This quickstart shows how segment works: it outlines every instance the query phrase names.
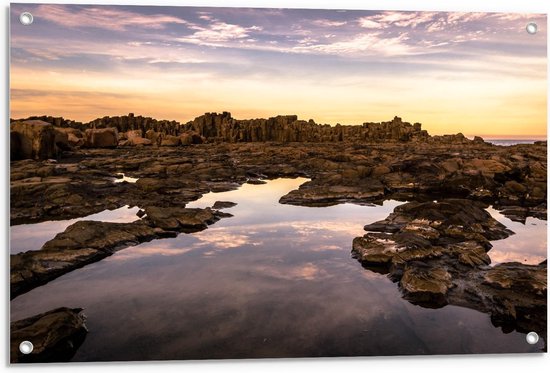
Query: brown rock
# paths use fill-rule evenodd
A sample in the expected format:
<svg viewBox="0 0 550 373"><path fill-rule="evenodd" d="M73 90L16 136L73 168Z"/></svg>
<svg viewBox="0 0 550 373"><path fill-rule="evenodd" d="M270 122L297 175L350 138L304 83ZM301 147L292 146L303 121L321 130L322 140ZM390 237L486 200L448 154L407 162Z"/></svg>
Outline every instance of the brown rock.
<svg viewBox="0 0 550 373"><path fill-rule="evenodd" d="M55 142L56 133L53 126L46 122L38 120L29 120L10 123L10 140L13 140L16 151L12 151L11 155L15 156L15 159L44 159L55 158L59 152Z"/></svg>
<svg viewBox="0 0 550 373"><path fill-rule="evenodd" d="M136 146L143 146L152 145L152 141L148 139L140 137L130 137L128 141L129 145Z"/></svg>
<svg viewBox="0 0 550 373"><path fill-rule="evenodd" d="M70 361L86 337L87 331L85 323L85 316L80 312L83 310L78 308L74 309L62 307L44 313L11 323L10 328L10 363L31 363L64 362ZM33 350L29 355L22 354L19 350L19 346L22 341L30 341L33 345Z"/></svg>
<svg viewBox="0 0 550 373"><path fill-rule="evenodd" d="M189 232L205 229L209 225L220 219L209 209L185 208L171 207L163 208L150 206L145 208L147 219L151 221L154 226L167 230L175 230Z"/></svg>
<svg viewBox="0 0 550 373"><path fill-rule="evenodd" d="M441 307L447 304L446 296L447 292L452 286L452 277L449 272L443 268L437 267L436 268L425 266L418 265L414 266L407 266L400 281L401 288L404 292L406 297L414 299L414 303L436 308Z"/></svg>
<svg viewBox="0 0 550 373"><path fill-rule="evenodd" d="M168 135L163 137L160 145L163 146L171 146L169 147L175 146L179 146L180 144L180 137Z"/></svg>
<svg viewBox="0 0 550 373"><path fill-rule="evenodd" d="M114 128L103 128L101 129L87 129L85 132L85 146L91 148L115 148L118 144L118 131Z"/></svg>

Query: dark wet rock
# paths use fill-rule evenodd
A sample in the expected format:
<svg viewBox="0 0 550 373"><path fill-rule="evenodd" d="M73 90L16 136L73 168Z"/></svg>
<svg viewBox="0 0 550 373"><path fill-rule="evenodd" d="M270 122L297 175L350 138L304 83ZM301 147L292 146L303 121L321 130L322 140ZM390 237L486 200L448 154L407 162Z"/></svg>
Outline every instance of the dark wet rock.
<svg viewBox="0 0 550 373"><path fill-rule="evenodd" d="M178 232L190 233L206 229L208 224L212 224L221 218L232 216L208 209L199 209L146 207L147 218L130 223L113 223L93 221L79 221L71 225L63 232L58 234L51 240L45 243L41 250L25 252L10 256L10 281L11 299L17 296L73 270L112 255L115 251L159 238L175 237Z"/></svg>
<svg viewBox="0 0 550 373"><path fill-rule="evenodd" d="M51 124L38 120L28 120L22 121L12 122L10 126L10 140L12 140L13 148L10 154L13 160L18 159L33 159L42 160L57 157L59 150L55 142L56 136L56 132Z"/></svg>
<svg viewBox="0 0 550 373"><path fill-rule="evenodd" d="M298 190L291 191L280 199L279 203L289 204L311 206L324 206L347 202L354 202L358 203L379 200L383 197L385 193L383 184L379 181L375 179L363 179L355 185L326 185L322 179L318 180L316 180L302 184Z"/></svg>
<svg viewBox="0 0 550 373"><path fill-rule="evenodd" d="M436 308L446 304L447 302L446 296L448 291L452 286L451 275L444 267L433 268L421 264L408 266L404 269L400 285L405 294L406 298L410 298L417 304L432 306Z"/></svg>
<svg viewBox="0 0 550 373"><path fill-rule="evenodd" d="M229 208L233 207L237 205L238 204L233 202L227 201L217 201L213 204L212 209L217 210Z"/></svg>
<svg viewBox="0 0 550 373"><path fill-rule="evenodd" d="M87 331L85 323L85 317L79 308L74 309L62 307L34 316L19 321L11 322L10 329L10 363L31 363L64 362L70 361L86 337ZM29 355L22 354L19 350L19 344L24 341L30 341L33 345L33 350Z"/></svg>
<svg viewBox="0 0 550 373"><path fill-rule="evenodd" d="M531 266L515 263L505 263L490 268L490 259L487 253L492 247L490 241L505 238L514 233L486 213L483 203L462 199L448 199L436 202L411 202L399 206L384 220L364 226L368 233L353 240L352 251L354 257L362 263L365 268L387 273L392 280L398 283L405 299L422 307L437 308L449 304L462 306L489 313L495 325L522 332L536 331L546 338L546 264Z"/></svg>
<svg viewBox="0 0 550 373"><path fill-rule="evenodd" d="M71 225L63 232L58 234L51 240L45 243L41 250L43 252L52 250L57 251L78 250L84 248L109 253L114 252L118 247L132 245L147 241L157 237L162 232L155 229L142 221L138 221L131 223L111 223L96 221L85 221L79 221Z"/></svg>
<svg viewBox="0 0 550 373"><path fill-rule="evenodd" d="M58 234L51 240L45 243L41 250L25 252L10 256L10 296L13 298L75 269L100 260L112 254L118 249L148 241L163 235L163 230L153 228L140 221L132 223L108 223L93 221L80 221L68 227L64 232Z"/></svg>
<svg viewBox="0 0 550 373"><path fill-rule="evenodd" d="M322 206L345 202L363 204L374 203L379 204L387 199L410 200L425 200L456 197L480 200L499 209L516 206L527 209L526 216L536 216L546 220L546 155L543 147L527 145L524 150L505 149L488 145L441 145L427 143L403 144L385 143L364 145L341 142L326 144L288 144L276 143L208 144L204 146L176 147L126 147L122 149L76 149L65 154L64 164L46 175L42 163L31 164L25 161L11 162L11 223L18 223L81 216L126 205L142 205L141 200L152 206L182 206L209 191L226 191L234 189L246 182L256 183L258 179L304 176L313 180L282 198L281 202L299 205ZM491 176L463 168L469 159L494 159L510 169ZM136 184L112 183L112 177L119 171L140 179ZM526 191L516 187L504 187L511 180L525 187ZM70 181L53 185L57 176L68 177ZM160 132L146 131L146 136Z"/></svg>
<svg viewBox="0 0 550 373"><path fill-rule="evenodd" d="M165 230L173 230L190 232L205 229L209 225L219 220L219 215L214 211L209 208L203 209L194 208L160 207L150 206L145 208L147 219L151 221L153 226L161 228Z"/></svg>

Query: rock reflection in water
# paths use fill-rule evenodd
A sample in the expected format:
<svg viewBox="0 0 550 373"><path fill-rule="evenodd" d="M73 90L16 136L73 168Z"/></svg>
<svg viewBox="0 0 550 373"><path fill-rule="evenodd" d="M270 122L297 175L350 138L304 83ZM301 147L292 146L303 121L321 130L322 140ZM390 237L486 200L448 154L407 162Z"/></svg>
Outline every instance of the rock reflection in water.
<svg viewBox="0 0 550 373"><path fill-rule="evenodd" d="M363 225L383 219L401 202L386 201L383 206L369 207L346 204L322 208L312 208L278 204L279 197L301 184L305 179L278 179L263 185L243 185L239 190L206 196L188 207L211 206L216 200L237 202L237 206L227 209L235 217L221 220L205 231L147 243L122 250L103 260L68 274L11 301L11 320L23 318L61 305L85 308L90 333L73 360L84 361L321 356L520 352L537 351L540 347L526 344L524 335L514 332L504 334L492 325L489 316L473 310L452 306L437 310L421 308L403 300L396 286L383 275L363 270L360 265L349 257L352 238L363 233Z"/></svg>

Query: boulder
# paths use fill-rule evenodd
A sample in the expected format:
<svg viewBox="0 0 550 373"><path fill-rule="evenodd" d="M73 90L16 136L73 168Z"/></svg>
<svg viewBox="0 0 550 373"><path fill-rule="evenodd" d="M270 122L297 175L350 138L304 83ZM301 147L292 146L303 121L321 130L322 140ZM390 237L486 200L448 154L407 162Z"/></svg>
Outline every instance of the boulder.
<svg viewBox="0 0 550 373"><path fill-rule="evenodd" d="M181 144L180 139L180 137L169 135L167 135L162 138L161 143L160 145L163 146L170 146L168 147L178 146Z"/></svg>
<svg viewBox="0 0 550 373"><path fill-rule="evenodd" d="M40 120L27 120L25 121L19 121L11 123L10 128L10 141L13 140L14 144L14 150L9 152L13 156L17 159L32 159L41 160L55 158L58 153L58 148L55 143L56 135L53 125Z"/></svg>
<svg viewBox="0 0 550 373"><path fill-rule="evenodd" d="M67 138L67 142L70 146L75 147L79 147L83 145L84 145L85 140L84 139L84 135L80 130L73 128L67 127L69 128L57 127L55 128L56 132L60 132L66 134Z"/></svg>
<svg viewBox="0 0 550 373"><path fill-rule="evenodd" d="M65 150L69 150L71 147L68 139L68 135L65 131L60 131L58 128L54 127L55 137L55 145L59 148L57 149Z"/></svg>
<svg viewBox="0 0 550 373"><path fill-rule="evenodd" d="M85 323L85 317L82 313L80 308L70 308L62 307L41 314L10 323L10 363L36 363L59 362L66 362L70 361L86 337L87 331ZM22 341L30 341L33 345L33 351L29 354L25 355L19 351L19 346Z"/></svg>
<svg viewBox="0 0 550 373"><path fill-rule="evenodd" d="M145 134L145 138L151 141L153 145L155 145L160 146L160 145L162 138L162 134L154 131L155 130L149 129L151 130L147 130Z"/></svg>
<svg viewBox="0 0 550 373"><path fill-rule="evenodd" d="M85 132L85 146L91 148L115 148L118 144L118 131L114 128L102 128L100 129L87 129Z"/></svg>
<svg viewBox="0 0 550 373"><path fill-rule="evenodd" d="M193 131L187 131L179 135L179 137L182 145L184 145L201 144L205 142L205 138L201 136L197 133Z"/></svg>
<svg viewBox="0 0 550 373"><path fill-rule="evenodd" d="M141 130L132 130L124 133L126 139L130 140L134 138L142 138L143 135Z"/></svg>
<svg viewBox="0 0 550 373"><path fill-rule="evenodd" d="M141 146L152 145L152 141L148 139L141 137L132 137L127 140L128 144L128 145L137 146Z"/></svg>

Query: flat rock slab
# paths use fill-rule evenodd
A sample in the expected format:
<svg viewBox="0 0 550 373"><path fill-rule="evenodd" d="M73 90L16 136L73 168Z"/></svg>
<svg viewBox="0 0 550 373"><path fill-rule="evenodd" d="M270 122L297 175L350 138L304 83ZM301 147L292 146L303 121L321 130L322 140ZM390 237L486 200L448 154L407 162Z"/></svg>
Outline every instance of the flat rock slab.
<svg viewBox="0 0 550 373"><path fill-rule="evenodd" d="M198 231L204 229L209 225L219 220L219 216L216 211L209 208L203 209L195 208L161 207L151 206L145 208L147 219L151 221L153 226L166 230L174 230L188 232Z"/></svg>
<svg viewBox="0 0 550 373"><path fill-rule="evenodd" d="M181 232L187 233L200 231L223 217L228 217L232 215L208 209L165 208L153 207L146 207L147 218L130 223L114 223L94 221L79 221L67 227L65 231L56 235L53 239L45 243L41 250L23 252L15 255L11 255L10 262L10 293L11 299L36 287L44 284L66 273L109 256L118 250L141 243L161 238L174 237Z"/></svg>
<svg viewBox="0 0 550 373"><path fill-rule="evenodd" d="M213 204L212 209L218 210L221 209L229 208L233 207L237 205L238 204L233 202L227 201L217 201Z"/></svg>
<svg viewBox="0 0 550 373"><path fill-rule="evenodd" d="M85 317L79 308L74 309L62 307L44 313L11 323L10 328L10 363L30 363L63 362L70 361L86 337L87 331L85 323ZM30 341L33 345L33 351L26 355L20 352L19 346L22 341Z"/></svg>

